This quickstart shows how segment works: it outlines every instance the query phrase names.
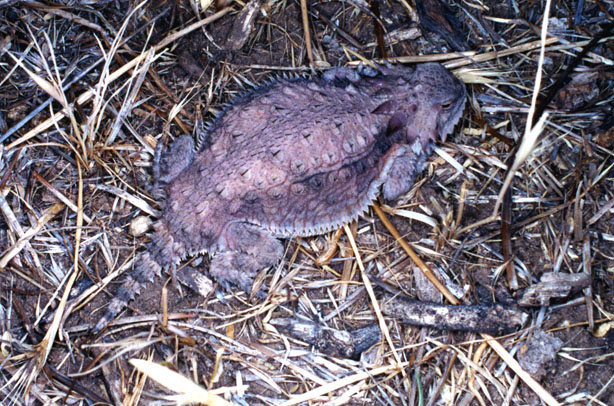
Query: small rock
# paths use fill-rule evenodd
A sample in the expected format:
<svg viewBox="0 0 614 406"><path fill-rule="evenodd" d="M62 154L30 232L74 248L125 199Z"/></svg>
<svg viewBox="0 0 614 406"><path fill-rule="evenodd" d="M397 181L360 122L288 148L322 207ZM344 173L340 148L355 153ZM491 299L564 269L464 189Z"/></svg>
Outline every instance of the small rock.
<svg viewBox="0 0 614 406"><path fill-rule="evenodd" d="M149 217L145 216L138 216L131 221L130 226L130 232L134 237L139 236L145 234L149 229L152 223L152 221Z"/></svg>

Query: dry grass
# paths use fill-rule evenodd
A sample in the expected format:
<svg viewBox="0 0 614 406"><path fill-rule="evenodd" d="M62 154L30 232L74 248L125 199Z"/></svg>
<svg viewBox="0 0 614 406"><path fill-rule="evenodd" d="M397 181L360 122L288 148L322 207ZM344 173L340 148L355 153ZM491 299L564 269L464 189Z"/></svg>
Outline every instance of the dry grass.
<svg viewBox="0 0 614 406"><path fill-rule="evenodd" d="M509 405L532 404L614 404L614 208L613 35L599 33L611 28L612 4L598 1L585 4L579 26L569 23L576 10L563 2L553 4L545 26L541 3L528 1L463 3L464 12L456 8L461 40L470 39L466 51L452 51L440 36L418 28L413 4L402 0L389 4L264 1L261 12L254 12L254 4L195 1L51 7L42 3L0 2L0 209L3 217L0 230L0 398L5 405L107 403L130 405L158 403L253 404ZM378 203L371 214L333 234L288 242L285 260L262 277L272 293L265 299L251 299L239 292L201 297L160 277L100 336L89 335L116 284L146 241L147 217L157 212L147 186L151 181L151 155L156 144L186 133L198 134L203 122L245 88L282 72L302 73L337 65L384 60L406 63L440 61L468 84L470 102L461 127L439 148L413 190L392 207ZM566 289L547 306L524 308L530 318L521 331L494 340L490 336L413 327L382 314L373 275L413 297L427 290L415 273L424 271L448 303L515 302L546 273L586 275L591 283L579 290ZM303 318L347 332L376 322L383 338L357 360L322 354L281 327L280 320ZM534 353L535 337L547 337L553 343ZM206 269L207 259L196 258L189 265ZM379 12L384 34L373 28ZM544 111L539 100L553 100ZM539 359L549 351L554 360Z"/></svg>

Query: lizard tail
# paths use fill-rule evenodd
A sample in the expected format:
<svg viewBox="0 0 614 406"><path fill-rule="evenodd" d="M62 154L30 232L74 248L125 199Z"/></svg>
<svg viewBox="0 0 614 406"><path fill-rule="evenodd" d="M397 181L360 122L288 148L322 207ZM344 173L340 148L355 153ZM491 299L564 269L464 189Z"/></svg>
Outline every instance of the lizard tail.
<svg viewBox="0 0 614 406"><path fill-rule="evenodd" d="M129 302L133 300L147 283L153 281L154 277L159 276L163 267L158 262L154 260L150 252L143 252L139 257L134 268L129 274L123 283L115 293L104 314L98 321L92 331L96 335L103 329L124 309L128 306Z"/></svg>
<svg viewBox="0 0 614 406"><path fill-rule="evenodd" d="M166 270L178 260L184 257L186 253L185 245L175 239L168 229L166 222L162 219L153 224L154 232L152 241L149 245L147 250L138 255L134 268L129 272L125 281L114 294L112 299L107 308L105 313L92 330L94 334L98 333L122 311L140 292L146 284L152 282L155 277L160 275L162 270Z"/></svg>

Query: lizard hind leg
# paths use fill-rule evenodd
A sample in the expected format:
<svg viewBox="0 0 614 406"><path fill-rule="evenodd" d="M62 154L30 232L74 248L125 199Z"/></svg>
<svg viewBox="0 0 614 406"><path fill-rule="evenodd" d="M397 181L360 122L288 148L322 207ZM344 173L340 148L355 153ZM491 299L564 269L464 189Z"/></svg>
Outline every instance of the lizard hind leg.
<svg viewBox="0 0 614 406"><path fill-rule="evenodd" d="M227 289L232 285L235 285L248 294L252 291L253 279L259 270L275 265L283 256L283 246L279 240L266 230L260 227L246 223L232 223L226 230L220 239L220 249L212 258L209 271L212 277Z"/></svg>

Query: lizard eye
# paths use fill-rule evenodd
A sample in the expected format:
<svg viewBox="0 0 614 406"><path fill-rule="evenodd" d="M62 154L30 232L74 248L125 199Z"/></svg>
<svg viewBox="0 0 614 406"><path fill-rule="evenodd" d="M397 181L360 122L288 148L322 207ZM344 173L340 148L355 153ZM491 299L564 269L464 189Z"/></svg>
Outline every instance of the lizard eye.
<svg viewBox="0 0 614 406"><path fill-rule="evenodd" d="M448 110L452 107L454 103L451 101L447 101L443 103L442 102L441 108L444 110Z"/></svg>

